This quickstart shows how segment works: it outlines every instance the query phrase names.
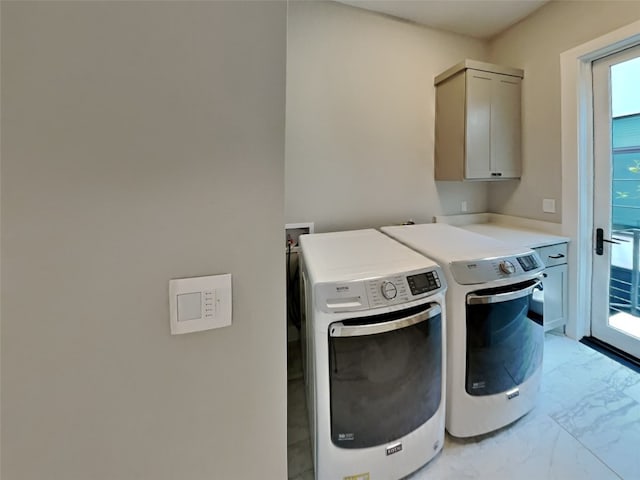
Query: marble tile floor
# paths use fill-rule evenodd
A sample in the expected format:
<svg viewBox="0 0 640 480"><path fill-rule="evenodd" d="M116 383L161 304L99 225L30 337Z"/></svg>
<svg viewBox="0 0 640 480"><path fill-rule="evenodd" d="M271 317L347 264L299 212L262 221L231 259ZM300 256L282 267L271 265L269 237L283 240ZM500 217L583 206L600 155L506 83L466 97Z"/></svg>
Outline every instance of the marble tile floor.
<svg viewBox="0 0 640 480"><path fill-rule="evenodd" d="M550 332L546 335L542 385L538 404L534 410L509 426L496 432L471 439L457 439L447 435L444 447L440 454L421 469L409 476L406 480L513 480L574 480L640 479L640 375L594 350L559 333ZM310 480L314 479L302 376L290 368L288 388L288 453L289 479ZM299 344L289 352L293 359L298 354Z"/></svg>

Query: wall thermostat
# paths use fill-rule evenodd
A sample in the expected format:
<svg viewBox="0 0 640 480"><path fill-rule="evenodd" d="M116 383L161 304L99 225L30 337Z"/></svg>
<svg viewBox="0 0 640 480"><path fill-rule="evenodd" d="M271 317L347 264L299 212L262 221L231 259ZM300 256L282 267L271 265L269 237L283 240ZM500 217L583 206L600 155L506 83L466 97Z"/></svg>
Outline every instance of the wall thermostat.
<svg viewBox="0 0 640 480"><path fill-rule="evenodd" d="M173 279L169 281L170 307L170 326L172 335L194 332L223 327L231 325L232 317L232 295L231 274L218 275L178 279Z"/></svg>

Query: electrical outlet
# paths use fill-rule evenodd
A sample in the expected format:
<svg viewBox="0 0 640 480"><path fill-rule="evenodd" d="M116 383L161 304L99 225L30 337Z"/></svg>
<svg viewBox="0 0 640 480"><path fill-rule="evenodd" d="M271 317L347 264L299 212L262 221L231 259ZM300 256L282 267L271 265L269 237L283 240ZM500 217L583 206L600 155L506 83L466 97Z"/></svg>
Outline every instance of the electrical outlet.
<svg viewBox="0 0 640 480"><path fill-rule="evenodd" d="M314 232L314 222L306 223L285 224L285 247L286 251L289 251L289 247L291 252L297 252L299 249L299 239L300 235L306 234L310 234Z"/></svg>
<svg viewBox="0 0 640 480"><path fill-rule="evenodd" d="M543 203L542 208L544 213L556 213L556 210L555 199L543 199Z"/></svg>
<svg viewBox="0 0 640 480"><path fill-rule="evenodd" d="M467 212L468 210L468 208L467 201L461 201L461 212Z"/></svg>

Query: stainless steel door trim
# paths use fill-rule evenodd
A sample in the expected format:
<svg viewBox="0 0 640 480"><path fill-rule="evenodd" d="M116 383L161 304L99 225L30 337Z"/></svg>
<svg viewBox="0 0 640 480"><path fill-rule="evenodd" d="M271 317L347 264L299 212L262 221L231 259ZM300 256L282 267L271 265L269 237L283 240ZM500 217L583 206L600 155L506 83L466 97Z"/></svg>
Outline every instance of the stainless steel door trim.
<svg viewBox="0 0 640 480"><path fill-rule="evenodd" d="M472 293L467 296L467 305L485 304L500 303L510 301L530 295L533 291L536 288L541 284L541 280L537 280L523 289L512 292L484 295L477 295Z"/></svg>
<svg viewBox="0 0 640 480"><path fill-rule="evenodd" d="M330 325L329 331L330 337L350 337L370 335L388 332L408 327L420 323L441 314L441 307L437 304L433 304L428 309L411 316L391 321L371 324L357 325L346 325L342 322L338 322Z"/></svg>

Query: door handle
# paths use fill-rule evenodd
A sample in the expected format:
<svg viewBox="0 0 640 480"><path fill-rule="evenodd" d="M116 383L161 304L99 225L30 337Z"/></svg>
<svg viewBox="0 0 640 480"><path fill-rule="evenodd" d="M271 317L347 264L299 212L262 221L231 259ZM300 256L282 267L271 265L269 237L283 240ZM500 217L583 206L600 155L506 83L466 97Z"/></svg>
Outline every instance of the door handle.
<svg viewBox="0 0 640 480"><path fill-rule="evenodd" d="M500 303L518 299L530 295L542 282L536 279L526 283L526 286L520 290L504 292L505 293L493 293L484 295L473 293L468 294L466 304L468 305L489 304Z"/></svg>
<svg viewBox="0 0 640 480"><path fill-rule="evenodd" d="M337 322L330 325L329 334L332 337L353 337L358 336L371 335L388 332L408 327L432 318L442 313L441 307L437 304L431 303L428 308L414 315L390 321L380 323L347 325L342 322Z"/></svg>
<svg viewBox="0 0 640 480"><path fill-rule="evenodd" d="M620 242L613 240L604 238L604 232L602 228L596 228L596 246L595 251L597 255L603 255L603 248L604 242L614 244L620 244Z"/></svg>

